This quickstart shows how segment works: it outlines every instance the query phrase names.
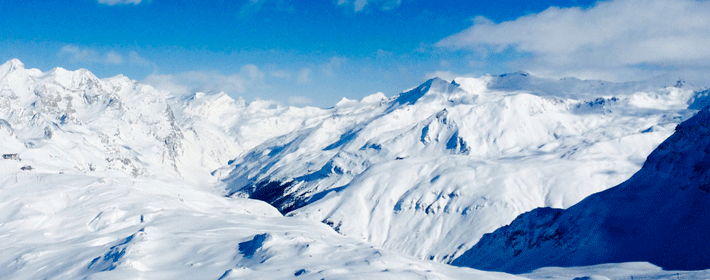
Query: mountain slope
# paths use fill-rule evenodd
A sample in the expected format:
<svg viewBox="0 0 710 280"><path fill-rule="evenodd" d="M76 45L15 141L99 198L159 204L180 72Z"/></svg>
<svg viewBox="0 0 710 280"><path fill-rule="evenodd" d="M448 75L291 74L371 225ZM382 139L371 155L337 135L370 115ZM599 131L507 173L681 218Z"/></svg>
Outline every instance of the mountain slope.
<svg viewBox="0 0 710 280"><path fill-rule="evenodd" d="M444 279L522 279L510 275L457 268L432 262L426 262L397 254L339 235L327 226L317 222L284 217L269 205L256 200L225 198L206 189L175 180L148 178L137 179L117 172L94 172L89 176L75 172L59 174L47 170L17 171L22 162L0 159L0 234L4 241L0 246L0 273L3 279L223 279L350 279L354 277L384 279L399 279L413 277Z"/></svg>
<svg viewBox="0 0 710 280"><path fill-rule="evenodd" d="M710 269L710 234L707 230L710 226L710 210L707 206L710 202L710 113L707 108L677 127L675 133L649 155L641 170L625 182L613 188L593 195L566 210L544 208L536 209L517 218L511 224L484 236L476 246L454 261L455 265L518 273L546 266L578 266L616 262L647 261L667 269L684 270Z"/></svg>
<svg viewBox="0 0 710 280"><path fill-rule="evenodd" d="M672 132L675 125L695 112L687 107L696 95L691 88L669 86L647 91L636 91L641 86L577 80L547 80L520 73L510 75L457 79L451 83L436 78L390 99L377 94L359 101L343 100L313 125L267 141L234 160L230 167L218 171L233 196L254 198L268 202L290 216L303 217L326 223L342 234L421 258L447 262L452 260L469 248L484 234L510 222L519 214L541 206L569 207L591 194L608 188L625 180L638 170L649 152ZM505 80L514 79L524 89L527 81L536 85L532 90L500 89ZM556 92L560 85L579 85L563 92ZM593 91L586 91L588 82L594 84Z"/></svg>

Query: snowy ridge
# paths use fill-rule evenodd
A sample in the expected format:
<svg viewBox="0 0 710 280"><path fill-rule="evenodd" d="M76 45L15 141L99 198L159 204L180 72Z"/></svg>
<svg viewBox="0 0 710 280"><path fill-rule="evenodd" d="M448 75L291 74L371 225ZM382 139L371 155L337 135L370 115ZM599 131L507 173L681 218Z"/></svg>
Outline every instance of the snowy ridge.
<svg viewBox="0 0 710 280"><path fill-rule="evenodd" d="M627 179L640 168L645 157L672 132L676 124L692 115L695 111L687 107L696 99L696 90L681 83L662 87L638 84L619 84L569 79L553 80L514 74L518 82L510 88L501 87L510 76L485 76L481 78L460 78L451 83L440 79L434 79L390 99L371 97L358 101L343 100L316 123L308 127L265 142L237 159L228 167L218 171L232 195L264 200L290 216L302 217L326 223L342 234L424 259L449 262L475 244L482 235L508 223L521 213L543 206L563 208L571 206L590 194L607 189ZM637 91L648 86L655 90ZM562 92L558 88L572 88Z"/></svg>
<svg viewBox="0 0 710 280"><path fill-rule="evenodd" d="M655 264L665 269L684 270L710 269L710 253L707 249L710 244L710 235L707 230L710 225L708 205L710 201L710 124L710 110L706 108L677 127L675 133L649 155L641 170L625 182L613 188L593 195L566 210L545 208L539 208L518 217L511 224L484 236L476 246L454 261L453 264L483 269L518 273L546 266L579 266L606 263L645 261Z"/></svg>

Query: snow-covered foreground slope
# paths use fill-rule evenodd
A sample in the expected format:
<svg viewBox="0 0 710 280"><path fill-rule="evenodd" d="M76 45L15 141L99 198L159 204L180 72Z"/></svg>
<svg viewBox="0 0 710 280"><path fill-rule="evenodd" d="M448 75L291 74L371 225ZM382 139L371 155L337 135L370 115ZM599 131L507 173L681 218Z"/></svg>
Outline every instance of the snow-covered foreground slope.
<svg viewBox="0 0 710 280"><path fill-rule="evenodd" d="M601 191L624 181L640 168L646 156L662 141L671 134L676 124L693 114L687 107L696 101L694 91L680 83L660 88L650 83L617 84L594 81L540 79L521 73L507 75L457 79L454 84L436 78L389 100L382 95L373 95L358 101L344 99L313 125L268 141L248 152L220 171L233 196L248 197L267 201L289 215L325 222L342 234L421 258L449 262L472 246L482 235L508 223L521 213L543 206L562 208L571 206L590 194Z"/></svg>
<svg viewBox="0 0 710 280"><path fill-rule="evenodd" d="M416 277L439 279L515 279L510 275L482 272L422 261L392 253L335 233L332 229L318 222L284 217L274 208L260 201L245 199L230 199L178 181L157 180L153 178L134 179L114 172L91 176L80 174L60 174L38 170L8 173L19 168L20 163L13 160L1 160L0 165L0 234L0 278L7 279L285 279L293 277L300 279L400 279Z"/></svg>
<svg viewBox="0 0 710 280"><path fill-rule="evenodd" d="M706 108L677 127L676 132L649 155L641 170L625 182L613 188L593 195L566 210L545 208L536 209L517 218L511 224L483 237L477 245L456 260L452 264L496 271L521 272L545 266L577 266L617 262L646 261L670 270L687 270L710 269L710 218L710 125L710 110Z"/></svg>
<svg viewBox="0 0 710 280"><path fill-rule="evenodd" d="M223 197L223 186L210 177L210 171L259 142L303 126L323 112L319 109L282 108L259 100L248 105L221 95L171 96L122 77L100 80L86 70L68 71L59 68L45 73L24 67L18 60L0 65L0 241L0 279L283 279L293 277L300 279L400 279L416 277L451 279L508 279L516 276L458 268L400 255L339 234L320 222L282 216L275 208L261 201Z"/></svg>

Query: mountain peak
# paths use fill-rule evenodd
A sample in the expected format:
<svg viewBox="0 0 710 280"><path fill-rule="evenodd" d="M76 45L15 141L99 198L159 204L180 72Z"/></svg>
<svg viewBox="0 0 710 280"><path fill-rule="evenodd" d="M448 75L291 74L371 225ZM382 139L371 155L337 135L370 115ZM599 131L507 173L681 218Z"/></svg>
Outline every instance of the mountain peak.
<svg viewBox="0 0 710 280"><path fill-rule="evenodd" d="M411 90L403 92L396 98L395 103L400 104L413 104L422 97L431 92L436 93L442 93L446 94L454 92L460 90L459 85L454 82L449 82L440 78L436 77L426 81L419 86Z"/></svg>
<svg viewBox="0 0 710 280"><path fill-rule="evenodd" d="M14 58L9 60L1 65L0 66L0 73L2 73L5 75L16 70L21 69L25 69L25 65L18 59Z"/></svg>
<svg viewBox="0 0 710 280"><path fill-rule="evenodd" d="M9 64L12 70L19 69L24 69L25 67L24 63L22 63L19 59L13 58L6 62L6 64Z"/></svg>
<svg viewBox="0 0 710 280"><path fill-rule="evenodd" d="M97 77L90 71L84 68L81 68L74 71L68 70L61 67L57 67L48 72L49 77L61 85L68 88L73 88L80 87L83 85L88 85L90 84L95 85L100 83L100 79Z"/></svg>

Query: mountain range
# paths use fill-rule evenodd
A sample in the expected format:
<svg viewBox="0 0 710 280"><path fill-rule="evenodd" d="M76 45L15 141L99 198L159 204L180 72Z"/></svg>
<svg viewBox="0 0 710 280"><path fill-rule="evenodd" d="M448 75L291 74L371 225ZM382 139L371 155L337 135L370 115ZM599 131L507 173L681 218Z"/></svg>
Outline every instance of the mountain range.
<svg viewBox="0 0 710 280"><path fill-rule="evenodd" d="M599 211L595 219L581 218L578 228L600 233L598 223L619 227L619 236L650 229L649 222L682 205L701 211L704 171L703 145L674 130L701 137L706 110L690 118L707 104L708 91L671 78L628 83L542 78L524 72L447 81L436 78L389 98L380 92L357 100L343 99L330 109L286 107L275 101L234 99L224 93L194 93L183 95L160 91L122 76L100 79L84 68L72 72L58 67L46 72L27 68L17 59L0 65L0 235L0 275L13 279L59 278L64 279L189 278L193 279L292 278L335 279L367 278L508 279L529 277L451 266L446 263L518 273L544 266L573 264L529 261L538 251L523 249L516 260L528 266L479 265L476 256L508 257L507 250L520 251L516 242L500 253L499 243L510 239L504 231L524 220L524 226L542 223L545 230L526 232L526 236L545 236L559 219L550 217L579 217L583 211ZM644 220L625 228L628 213L651 206L632 206L605 198L622 186L639 194L624 200L645 199L666 203L666 210L644 214ZM658 260L678 242L637 252L635 257L654 251L658 259L630 257L585 258L581 265L625 261L647 261L668 269L705 268L702 262L687 267ZM649 234L648 242L659 242L693 234L702 224L693 225L663 238ZM661 182L650 187L639 182L671 180L674 175L681 191L660 191ZM617 206L629 210L612 217L604 213ZM673 133L662 145L668 152L651 152ZM673 222L692 222L688 214ZM569 245L582 236L569 234Z"/></svg>
<svg viewBox="0 0 710 280"><path fill-rule="evenodd" d="M392 98L376 95L357 101L345 99L329 110L328 116L313 121L308 127L265 141L216 173L226 183L232 197L245 197L266 201L288 216L310 219L328 224L341 234L422 259L450 262L474 245L482 235L509 223L518 215L538 207L567 208L592 194L609 188L626 180L641 167L646 156L662 141L672 133L675 126L696 112L688 106L704 100L696 91L679 83L649 91L638 89L651 86L638 83L619 84L597 81L543 79L523 73L458 79L450 82L435 78Z"/></svg>

